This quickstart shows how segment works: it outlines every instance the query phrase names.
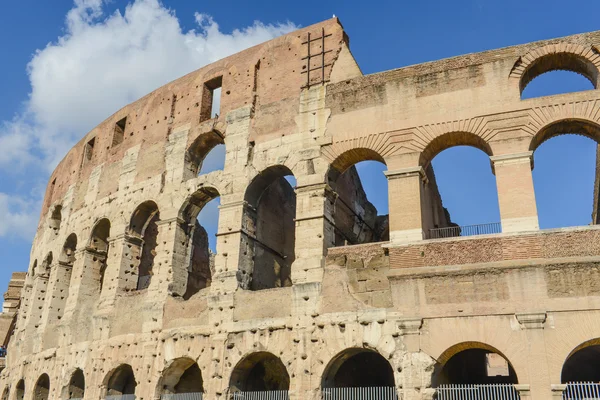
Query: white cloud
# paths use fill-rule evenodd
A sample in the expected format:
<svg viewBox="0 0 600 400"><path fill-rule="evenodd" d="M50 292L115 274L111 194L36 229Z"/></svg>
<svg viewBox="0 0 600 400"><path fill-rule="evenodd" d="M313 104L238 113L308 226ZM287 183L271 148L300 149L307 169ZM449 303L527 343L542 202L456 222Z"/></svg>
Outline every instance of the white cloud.
<svg viewBox="0 0 600 400"><path fill-rule="evenodd" d="M73 144L92 128L121 107L168 82L205 65L249 47L296 29L294 23L271 24L256 22L251 26L228 33L222 32L216 22L208 15L196 13L197 29L184 32L175 14L157 0L136 0L127 7L122 15L119 11L109 15L104 14L104 0L75 0L74 7L66 16L66 34L36 53L28 66L31 90L25 113L18 123L4 123L0 128L0 146L4 143L13 150L0 156L0 166L12 166L17 159L22 164L38 157L50 171Z"/></svg>
<svg viewBox="0 0 600 400"><path fill-rule="evenodd" d="M36 229L38 216L37 214L38 206L37 202L16 196L10 196L4 193L0 193L0 222L0 237L10 236L16 238L20 238L28 240L32 239Z"/></svg>

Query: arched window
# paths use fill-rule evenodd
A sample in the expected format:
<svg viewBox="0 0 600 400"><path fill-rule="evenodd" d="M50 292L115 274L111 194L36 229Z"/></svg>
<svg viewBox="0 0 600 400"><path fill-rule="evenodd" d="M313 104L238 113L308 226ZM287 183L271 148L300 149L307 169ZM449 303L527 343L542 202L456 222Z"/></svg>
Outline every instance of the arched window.
<svg viewBox="0 0 600 400"><path fill-rule="evenodd" d="M587 382L600 383L600 340L596 339L581 345L569 355L563 366L561 374L561 382L566 384L580 382Z"/></svg>
<svg viewBox="0 0 600 400"><path fill-rule="evenodd" d="M152 201L147 201L138 206L132 216L129 228L129 234L133 237L130 239L132 246L132 254L137 254L140 256L133 259L137 259L137 282L136 289L139 290L147 289L150 285L153 272L154 260L158 243L158 229L159 213L158 206Z"/></svg>
<svg viewBox="0 0 600 400"><path fill-rule="evenodd" d="M365 398L396 398L395 381L392 367L388 361L377 352L362 348L351 348L340 353L331 360L326 368L322 378L322 389L327 398L338 399L358 397Z"/></svg>
<svg viewBox="0 0 600 400"><path fill-rule="evenodd" d="M286 368L281 359L268 352L257 352L249 355L242 359L235 367L231 375L229 387L231 392L280 391L288 391L290 384L290 378Z"/></svg>
<svg viewBox="0 0 600 400"><path fill-rule="evenodd" d="M295 234L296 196L295 191L286 177L294 175L287 167L279 165L268 168L260 173L252 182L246 190L245 199L246 203L243 219L243 233L241 246L239 268L237 275L239 286L245 289L258 290L279 287L291 286L291 266L295 258Z"/></svg>
<svg viewBox="0 0 600 400"><path fill-rule="evenodd" d="M92 231L89 244L88 249L94 253L94 266L93 264L94 274L98 282L98 291L101 292L104 285L104 281L109 251L109 241L111 224L108 219L104 218L97 222Z"/></svg>
<svg viewBox="0 0 600 400"><path fill-rule="evenodd" d="M334 236L328 243L329 247L388 241L389 237L389 226L387 181L384 172L387 168L382 157L370 149L355 149L341 155L332 165L328 175L329 184L335 192L335 198L333 214L334 224Z"/></svg>
<svg viewBox="0 0 600 400"><path fill-rule="evenodd" d="M160 383L160 390L162 395L168 395L191 393L202 393L204 392L202 375L199 366L194 360L187 358L179 358L171 363L171 364L165 371L162 376ZM169 396L165 396L167 400Z"/></svg>
<svg viewBox="0 0 600 400"><path fill-rule="evenodd" d="M185 178L189 179L195 177L199 174L203 174L224 168L225 151L223 135L216 130L213 130L202 134L191 144L186 153L186 174Z"/></svg>
<svg viewBox="0 0 600 400"><path fill-rule="evenodd" d="M115 396L134 395L137 385L133 369L130 365L124 364L110 372L106 380L106 391L108 396Z"/></svg>
<svg viewBox="0 0 600 400"><path fill-rule="evenodd" d="M543 128L533 139L530 148L533 152L534 168L532 172L540 228L556 228L572 226L582 226L598 223L598 187L600 183L595 175L597 170L597 141L600 137L600 126L590 122L575 120L563 120L551 124Z"/></svg>
<svg viewBox="0 0 600 400"><path fill-rule="evenodd" d="M187 286L184 299L188 299L202 289L210 286L213 274L216 251L216 234L218 229L219 203L219 194L217 190L211 187L202 187L191 196L185 204L182 214L185 224L184 228L187 239L187 266Z"/></svg>
<svg viewBox="0 0 600 400"><path fill-rule="evenodd" d="M65 388L67 392L63 394L63 398L68 399L75 400L75 399L79 400L84 398L85 392L85 377L83 371L80 369L76 369L72 375L69 382L68 386Z"/></svg>
<svg viewBox="0 0 600 400"><path fill-rule="evenodd" d="M23 400L25 395L25 383L23 379L21 379L17 384L15 391L15 400Z"/></svg>
<svg viewBox="0 0 600 400"><path fill-rule="evenodd" d="M49 396L50 388L50 380L48 374L41 375L36 384L34 389L34 393L33 400L47 400Z"/></svg>
<svg viewBox="0 0 600 400"><path fill-rule="evenodd" d="M62 217L62 206L60 205L56 205L58 206L55 206L52 212L49 224L50 227L57 235L60 228Z"/></svg>

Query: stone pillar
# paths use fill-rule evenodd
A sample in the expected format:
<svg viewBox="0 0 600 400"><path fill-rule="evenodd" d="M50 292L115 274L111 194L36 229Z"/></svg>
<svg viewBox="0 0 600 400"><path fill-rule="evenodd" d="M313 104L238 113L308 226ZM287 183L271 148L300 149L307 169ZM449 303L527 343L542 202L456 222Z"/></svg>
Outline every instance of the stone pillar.
<svg viewBox="0 0 600 400"><path fill-rule="evenodd" d="M44 326L55 323L60 320L63 316L69 293L73 265L69 262L60 261L52 267L50 278L50 283L48 287L45 304L44 305L44 312L42 325Z"/></svg>
<svg viewBox="0 0 600 400"><path fill-rule="evenodd" d="M76 252L75 261L73 265L73 277L69 290L69 296L65 308L65 319L71 318L78 305L85 301L84 299L91 298L100 294L100 270L107 260L107 255L103 252L99 252L90 247L86 247L83 251Z"/></svg>
<svg viewBox="0 0 600 400"><path fill-rule="evenodd" d="M140 250L143 243L142 239L124 234L117 235L119 236L109 238L109 247L114 254L114 266L109 266L105 272L103 288L100 297L99 309L107 309L113 307L116 301L117 293L120 291L135 290L137 286L138 275L137 270L139 262Z"/></svg>
<svg viewBox="0 0 600 400"><path fill-rule="evenodd" d="M529 379L527 391L531 390L529 397L522 397L522 399L541 400L548 399L551 394L549 391L550 385L547 361L547 352L544 335L544 326L546 319L546 312L516 314L515 317L519 323L527 338L526 340L529 344L528 355Z"/></svg>
<svg viewBox="0 0 600 400"><path fill-rule="evenodd" d="M389 213L390 242L394 244L399 243L404 243L422 240L425 234L422 222L422 198L423 182L425 175L423 168L419 166L384 172L388 179Z"/></svg>
<svg viewBox="0 0 600 400"><path fill-rule="evenodd" d="M532 159L533 151L523 153L494 156L490 157L492 163L492 167L496 177L499 205L501 218L502 232L513 232L539 230L539 225L535 197L532 175Z"/></svg>
<svg viewBox="0 0 600 400"><path fill-rule="evenodd" d="M42 324L42 318L48 285L49 275L46 271L42 273L38 273L34 278L32 294L33 293L30 303L30 310L28 320L26 323L27 330L36 329Z"/></svg>
<svg viewBox="0 0 600 400"><path fill-rule="evenodd" d="M159 222L161 236L166 242L166 247L167 255L170 260L168 264L170 268L160 270L168 272L164 277L168 283L168 292L182 297L186 294L188 280L190 259L191 241L191 233L193 230L195 219L189 222L185 221L180 218L175 218L171 220ZM155 258L155 265L157 260Z"/></svg>

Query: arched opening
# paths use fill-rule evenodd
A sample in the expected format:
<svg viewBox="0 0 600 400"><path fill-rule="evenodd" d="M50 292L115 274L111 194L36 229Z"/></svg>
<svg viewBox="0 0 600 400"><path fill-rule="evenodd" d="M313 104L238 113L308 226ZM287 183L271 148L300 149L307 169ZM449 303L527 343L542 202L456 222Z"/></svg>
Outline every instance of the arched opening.
<svg viewBox="0 0 600 400"><path fill-rule="evenodd" d="M224 139L221 133L213 129L211 132L203 133L191 144L186 153L186 178L191 178L214 171L224 169L225 153Z"/></svg>
<svg viewBox="0 0 600 400"><path fill-rule="evenodd" d="M63 394L64 398L72 400L79 400L84 398L85 390L85 377L83 371L80 369L76 369L72 375L69 382L68 386L66 388L66 392L67 393Z"/></svg>
<svg viewBox="0 0 600 400"><path fill-rule="evenodd" d="M568 384L572 383L585 382L600 384L600 339L595 339L582 344L574 349L564 362L561 374L561 383Z"/></svg>
<svg viewBox="0 0 600 400"><path fill-rule="evenodd" d="M135 392L137 385L132 367L130 365L124 364L115 369L110 373L106 382L107 396L114 396L135 395Z"/></svg>
<svg viewBox="0 0 600 400"><path fill-rule="evenodd" d="M37 258L33 263L30 271L31 271L30 275L32 278L36 276L37 270Z"/></svg>
<svg viewBox="0 0 600 400"><path fill-rule="evenodd" d="M36 384L34 389L33 400L47 400L49 396L50 386L50 377L46 374L41 375Z"/></svg>
<svg viewBox="0 0 600 400"><path fill-rule="evenodd" d="M161 381L161 395L192 393L202 393L204 392L202 375L199 366L194 360L187 358L181 358L172 362L172 364L164 371Z"/></svg>
<svg viewBox="0 0 600 400"><path fill-rule="evenodd" d="M585 77L575 72L560 70L557 70L545 73L533 79L524 89L521 96L523 100L531 98L561 94L595 89L594 84Z"/></svg>
<svg viewBox="0 0 600 400"><path fill-rule="evenodd" d="M331 165L328 177L329 184L335 193L333 209L333 236L328 243L329 247L389 241L389 226L387 180L384 173L387 168L382 157L374 151L367 149L354 149L343 154Z"/></svg>
<svg viewBox="0 0 600 400"><path fill-rule="evenodd" d="M25 383L23 379L20 379L16 386L15 393L15 400L23 400L25 395Z"/></svg>
<svg viewBox="0 0 600 400"><path fill-rule="evenodd" d="M481 343L469 342L459 344L451 348L441 355L436 366L432 381L432 386L435 387L447 385L478 385L501 384L517 384L518 380L515 371L509 361L496 349L491 346Z"/></svg>
<svg viewBox="0 0 600 400"><path fill-rule="evenodd" d="M95 278L98 282L99 293L101 292L104 285L104 281L109 251L109 241L111 224L108 219L104 218L97 222L92 231L89 243L88 250L94 253L93 262L94 262L93 267Z"/></svg>
<svg viewBox="0 0 600 400"><path fill-rule="evenodd" d="M542 129L532 140L530 148L533 152L534 166L532 173L540 228L556 228L572 226L582 226L598 223L598 211L599 203L598 188L600 184L597 152L600 135L600 126L592 122L572 119L560 121L550 124Z"/></svg>
<svg viewBox="0 0 600 400"><path fill-rule="evenodd" d="M242 359L235 367L231 375L229 389L233 392L272 391L289 391L290 378L286 368L282 361L273 354L266 352L257 352L249 355Z"/></svg>
<svg viewBox="0 0 600 400"><path fill-rule="evenodd" d="M158 206L152 201L147 201L138 206L132 216L129 228L129 233L131 236L130 243L132 246L132 254L137 254L140 256L133 259L137 259L137 281L136 290L142 290L147 289L150 285L153 273L154 259L156 255L156 249L158 242L158 231L159 213Z"/></svg>
<svg viewBox="0 0 600 400"><path fill-rule="evenodd" d="M46 300L46 296L48 295L48 282L52 265L54 260L52 252L49 252L44 259L40 267L36 269L32 289L33 295L29 303L30 311L30 315L28 319L28 324L33 324L36 328L42 323L43 308L36 305L44 304Z"/></svg>
<svg viewBox="0 0 600 400"><path fill-rule="evenodd" d="M332 359L326 368L322 380L322 388L360 388L391 387L395 387L394 374L391 364L383 356L376 352L368 349L360 348L352 348L343 351Z"/></svg>
<svg viewBox="0 0 600 400"><path fill-rule="evenodd" d="M538 58L528 66L522 75L520 82L520 89L522 98L542 95L564 93L563 90L568 92L572 91L592 89L596 87L598 80L598 71L596 67L592 62L577 54L562 52L548 54ZM549 78L547 82L551 82L555 89L535 87L530 91L528 86L537 78L553 71L553 77ZM556 75L555 71L570 72L572 75L565 80L562 84L557 82L569 75L564 73ZM576 79L571 76L578 73L582 79ZM584 79L589 82L584 87L581 83ZM537 91L541 90L540 94L536 95ZM580 82L572 86L575 81ZM546 86L543 81L541 86Z"/></svg>
<svg viewBox="0 0 600 400"><path fill-rule="evenodd" d="M218 230L218 221L220 200L218 191L211 187L202 187L191 196L186 203L182 212L182 218L185 222L184 229L187 240L187 285L184 299L188 299L202 289L210 286L213 274L216 251L216 234Z"/></svg>
<svg viewBox="0 0 600 400"><path fill-rule="evenodd" d="M425 184L423 190L422 219L426 237L431 239L499 233L501 231L499 206L497 193L496 180L490 164L491 148L481 137L472 133L457 131L441 135L432 140L421 153L420 164L425 172Z"/></svg>
<svg viewBox="0 0 600 400"><path fill-rule="evenodd" d="M295 258L295 231L296 199L295 191L286 178L294 175L286 166L279 165L268 168L260 173L247 188L245 196L246 201L242 224L242 238L239 267L237 274L238 284L242 289L258 290L291 286L291 266Z"/></svg>
<svg viewBox="0 0 600 400"><path fill-rule="evenodd" d="M57 235L60 228L62 217L62 206L60 205L56 205L53 210L51 216L49 223L49 226Z"/></svg>

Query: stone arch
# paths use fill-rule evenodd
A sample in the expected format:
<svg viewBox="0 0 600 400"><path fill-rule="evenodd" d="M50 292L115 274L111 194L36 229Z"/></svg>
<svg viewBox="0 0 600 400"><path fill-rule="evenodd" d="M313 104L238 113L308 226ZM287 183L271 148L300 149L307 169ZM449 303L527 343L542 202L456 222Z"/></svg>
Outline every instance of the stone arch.
<svg viewBox="0 0 600 400"><path fill-rule="evenodd" d="M561 372L561 383L576 382L591 382L600 383L600 338L595 338L582 343L573 349L564 360Z"/></svg>
<svg viewBox="0 0 600 400"><path fill-rule="evenodd" d="M441 152L452 147L459 146L468 146L476 148L484 152L489 156L493 156L493 152L489 144L480 136L470 132L462 131L452 131L439 135L430 141L421 152L419 158L419 164L425 169L429 166L432 160Z"/></svg>
<svg viewBox="0 0 600 400"><path fill-rule="evenodd" d="M551 44L531 50L531 51L518 59L515 63L510 73L510 78L515 79L519 84L519 91L522 93L527 84L540 75L547 72L558 70L565 70L574 72L584 76L597 88L598 84L600 65L600 58L597 51L591 47L572 43L562 42L563 43Z"/></svg>
<svg viewBox="0 0 600 400"><path fill-rule="evenodd" d="M75 259L75 253L77 249L77 236L74 232L67 237L63 246L61 254L59 259L59 263L66 265L72 266Z"/></svg>
<svg viewBox="0 0 600 400"><path fill-rule="evenodd" d="M160 220L160 215L158 207L155 202L150 200L139 205L132 214L128 230L130 236L129 241L131 245L131 253L136 255L133 260L137 259L137 265L134 265L137 273L137 281L135 289L140 290L147 289L150 285L153 273L154 260L156 255L156 250L158 243L158 223Z"/></svg>
<svg viewBox="0 0 600 400"><path fill-rule="evenodd" d="M394 372L392 366L387 359L375 350L364 348L348 348L334 356L325 369L322 377L321 384L322 388L365 387L395 387Z"/></svg>
<svg viewBox="0 0 600 400"><path fill-rule="evenodd" d="M262 351L252 353L241 359L234 368L231 374L229 388L231 392L246 391L262 391L289 390L290 382L290 377L284 364L281 359L269 352Z"/></svg>
<svg viewBox="0 0 600 400"><path fill-rule="evenodd" d="M85 376L84 371L77 367L72 373L68 383L63 389L62 398L65 399L83 399L85 394L85 390L86 386L85 381Z"/></svg>
<svg viewBox="0 0 600 400"><path fill-rule="evenodd" d="M47 400L49 396L50 390L50 379L47 373L43 373L38 379L35 385L34 389L33 400Z"/></svg>
<svg viewBox="0 0 600 400"><path fill-rule="evenodd" d="M104 380L103 385L106 391L106 395L109 396L134 395L137 385L133 369L129 364L123 364L108 373Z"/></svg>
<svg viewBox="0 0 600 400"><path fill-rule="evenodd" d="M541 144L550 139L557 136L567 134L578 134L590 138L600 144L600 124L597 122L589 120L576 118L565 118L550 122L540 128L536 134L532 138L530 142L529 149L531 151L535 151Z"/></svg>
<svg viewBox="0 0 600 400"><path fill-rule="evenodd" d="M102 218L96 222L92 230L88 244L87 250L93 254L91 258L93 265L85 267L91 267L94 272L94 280L98 282L98 292L101 292L104 285L104 281L106 269L107 269L110 246L109 241L111 224L108 218Z"/></svg>
<svg viewBox="0 0 600 400"><path fill-rule="evenodd" d="M188 179L197 176L202 168L202 164L206 157L216 146L225 144L224 137L224 133L219 129L221 128L219 124L214 124L210 131L201 133L188 147L185 154L186 175Z"/></svg>
<svg viewBox="0 0 600 400"><path fill-rule="evenodd" d="M239 286L245 289L258 290L287 286L291 286L291 266L295 258L295 233L296 199L295 191L285 178L293 175L292 171L284 165L274 165L263 170L255 176L247 188L244 197L245 203L242 224L242 234L239 267L237 277Z"/></svg>
<svg viewBox="0 0 600 400"><path fill-rule="evenodd" d="M182 357L171 361L169 365L163 372L159 381L158 388L159 395L170 394L195 393L204 393L204 383L201 371L197 362L190 358L186 357Z"/></svg>
<svg viewBox="0 0 600 400"><path fill-rule="evenodd" d="M375 150L365 147L356 148L350 149L340 154L330 163L330 167L328 173L328 182L330 185L335 182L340 175L356 164L363 161L377 161L386 164L384 157Z"/></svg>
<svg viewBox="0 0 600 400"><path fill-rule="evenodd" d="M518 383L518 377L512 364L504 354L496 348L485 343L470 341L456 344L447 349L438 357L432 379L432 386L437 386L448 383L455 384L503 383ZM496 367L502 374L498 376L494 375L490 375L494 369L489 369ZM463 372L462 376L458 376L457 372ZM484 371L487 362L488 370Z"/></svg>
<svg viewBox="0 0 600 400"><path fill-rule="evenodd" d="M51 214L49 222L49 227L57 234L60 229L62 218L62 205L59 204L54 207Z"/></svg>
<svg viewBox="0 0 600 400"><path fill-rule="evenodd" d="M219 191L213 186L202 186L187 198L180 209L179 216L183 222L181 227L186 248L183 252L187 258L183 264L187 267L187 284L185 292L183 296L186 300L202 289L210 286L212 279L215 255L210 251L208 234L205 227L201 226L198 220L198 217L203 208L211 201L220 197Z"/></svg>
<svg viewBox="0 0 600 400"><path fill-rule="evenodd" d="M24 400L25 394L25 390L26 388L24 379L20 379L15 387L14 399L17 400Z"/></svg>

